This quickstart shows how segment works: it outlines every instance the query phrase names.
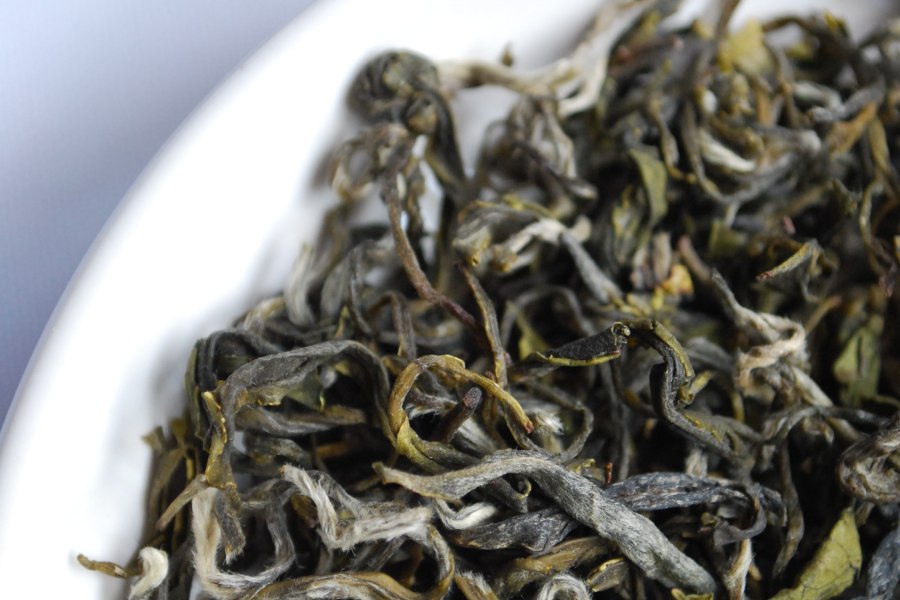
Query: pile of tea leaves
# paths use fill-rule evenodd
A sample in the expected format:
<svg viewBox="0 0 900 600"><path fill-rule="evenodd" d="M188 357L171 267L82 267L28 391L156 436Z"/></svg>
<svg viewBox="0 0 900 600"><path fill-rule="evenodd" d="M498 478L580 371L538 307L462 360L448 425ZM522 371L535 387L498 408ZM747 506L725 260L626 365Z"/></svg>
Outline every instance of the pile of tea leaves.
<svg viewBox="0 0 900 600"><path fill-rule="evenodd" d="M331 172L339 204L328 214L320 241L301 255L283 293L261 301L232 325L197 342L186 373L188 416L147 437L157 457L150 493L151 530L138 557L127 567L80 558L87 567L134 580L132 598L188 598L193 581L204 597L225 599L352 598L364 600L658 598L896 598L900 573L900 291L900 21L890 21L860 41L832 14L728 25L736 2L723 2L717 21L676 29L665 26L677 2L608 3L573 54L536 72L517 69L508 55L496 63L465 61L437 65L412 52L390 51L370 60L351 87L349 100L368 125L337 151ZM518 96L507 117L487 128L476 164L464 164L456 131L454 99L479 86L503 86ZM382 205L384 220L360 223L358 213Z"/></svg>

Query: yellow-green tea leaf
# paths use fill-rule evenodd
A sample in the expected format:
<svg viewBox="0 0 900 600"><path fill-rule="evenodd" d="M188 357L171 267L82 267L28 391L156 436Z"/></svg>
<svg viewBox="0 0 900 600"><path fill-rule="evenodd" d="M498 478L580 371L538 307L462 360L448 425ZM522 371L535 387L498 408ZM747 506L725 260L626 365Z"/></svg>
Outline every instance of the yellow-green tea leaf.
<svg viewBox="0 0 900 600"><path fill-rule="evenodd" d="M860 542L853 511L849 508L844 510L840 518L831 531L827 539L822 543L814 556L804 569L793 588L781 590L771 600L825 600L838 596L853 583L861 568L862 560Z"/></svg>

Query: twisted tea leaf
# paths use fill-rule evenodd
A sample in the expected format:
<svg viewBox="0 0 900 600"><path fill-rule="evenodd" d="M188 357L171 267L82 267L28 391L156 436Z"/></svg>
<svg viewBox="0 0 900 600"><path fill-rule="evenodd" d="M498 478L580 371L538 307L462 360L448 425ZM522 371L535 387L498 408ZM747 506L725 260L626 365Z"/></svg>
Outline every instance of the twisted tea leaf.
<svg viewBox="0 0 900 600"><path fill-rule="evenodd" d="M515 515L503 521L468 528L449 534L450 541L457 546L489 550L497 550L507 548L523 548L533 555L541 555L561 542L578 524L566 514L558 510L550 508L521 515Z"/></svg>
<svg viewBox="0 0 900 600"><path fill-rule="evenodd" d="M886 599L896 595L897 590L900 585L900 527L887 534L879 545L869 564L866 577L867 581L866 589L868 598L882 598Z"/></svg>
<svg viewBox="0 0 900 600"><path fill-rule="evenodd" d="M385 407L389 386L387 376L379 360L363 346L354 341L334 341L265 356L240 368L232 374L216 392L218 400L207 393L207 405L218 414L219 426L215 431L206 469L206 476L211 485L226 489L235 487L229 459L233 443L236 419L243 413L242 409L250 408L250 423L259 423L259 430L266 431L266 413L253 407L255 402L263 406L280 404L291 391L305 382L320 366L346 358L359 362L360 375L366 384L366 388L375 391L375 406ZM295 435L309 432L302 424L299 431L289 426L274 433L281 435Z"/></svg>
<svg viewBox="0 0 900 600"><path fill-rule="evenodd" d="M584 598L601 593L624 598L891 597L896 594L900 383L900 300L895 292L900 270L900 26L889 18L860 40L832 13L730 24L739 2L723 0L695 24L675 26L679 3L668 0L607 1L571 52L542 68L522 72L510 50L497 62L465 60L437 63L409 50L389 50L369 60L350 86L349 102L366 123L335 152L330 174L339 203L326 215L320 239L302 249L280 295L267 294L225 329L197 342L186 369L187 415L145 437L155 458L143 555L123 565L79 558L87 568L135 580L135 598L188 600L195 574L205 597L452 599ZM511 96L509 113L487 128L473 163L460 154L458 98L481 86L500 86Z"/></svg>
<svg viewBox="0 0 900 600"><path fill-rule="evenodd" d="M589 600L591 595L584 582L572 575L563 573L564 574L558 574L548 579L542 586L535 597L535 600Z"/></svg>
<svg viewBox="0 0 900 600"><path fill-rule="evenodd" d="M616 542L623 552L650 576L668 582L674 582L702 592L714 589L714 581L700 566L676 549L649 520L629 510L625 506L610 498L595 484L538 454L519 451L501 451L483 460L479 465L456 471L453 477L434 476L424 477L409 474L379 465L374 466L385 482L399 484L422 495L446 499L457 499L492 480L511 473L526 474L568 514L597 531L602 536Z"/></svg>
<svg viewBox="0 0 900 600"><path fill-rule="evenodd" d="M541 556L520 558L509 562L494 584L499 596L504 598L513 597L527 586L535 582L546 580L548 573L559 573L596 560L610 551L610 544L598 537L572 539L562 542Z"/></svg>
<svg viewBox="0 0 900 600"><path fill-rule="evenodd" d="M856 443L845 450L838 464L837 475L843 489L849 494L871 502L882 503L897 502L900 498L900 467L897 463L900 457L900 411L894 415L889 424L871 436Z"/></svg>

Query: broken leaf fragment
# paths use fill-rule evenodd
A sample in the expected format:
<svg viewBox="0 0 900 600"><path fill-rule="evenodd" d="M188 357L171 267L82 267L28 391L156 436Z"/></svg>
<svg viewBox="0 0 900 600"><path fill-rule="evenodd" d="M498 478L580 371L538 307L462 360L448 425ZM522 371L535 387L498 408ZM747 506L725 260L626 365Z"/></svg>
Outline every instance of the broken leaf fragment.
<svg viewBox="0 0 900 600"><path fill-rule="evenodd" d="M844 510L839 519L832 529L827 539L822 542L812 559L805 567L793 588L780 590L771 600L825 600L836 597L852 585L861 569L862 557L859 536L853 511L849 508Z"/></svg>
<svg viewBox="0 0 900 600"><path fill-rule="evenodd" d="M767 47L762 23L756 19L749 19L742 27L728 36L723 42L719 51L718 58L719 64L723 71L736 69L748 75L764 75L772 71L773 65L772 59Z"/></svg>

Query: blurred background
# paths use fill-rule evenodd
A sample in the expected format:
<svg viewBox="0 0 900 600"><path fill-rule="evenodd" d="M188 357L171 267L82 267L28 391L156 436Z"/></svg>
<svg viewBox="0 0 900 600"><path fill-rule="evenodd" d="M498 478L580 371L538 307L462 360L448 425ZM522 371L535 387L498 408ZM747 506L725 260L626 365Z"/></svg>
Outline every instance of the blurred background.
<svg viewBox="0 0 900 600"><path fill-rule="evenodd" d="M115 0L0 2L0 423L4 420L30 357L63 292L91 244L128 189L174 131L211 92L261 46L309 5L314 0L209 0L140 2Z"/></svg>

